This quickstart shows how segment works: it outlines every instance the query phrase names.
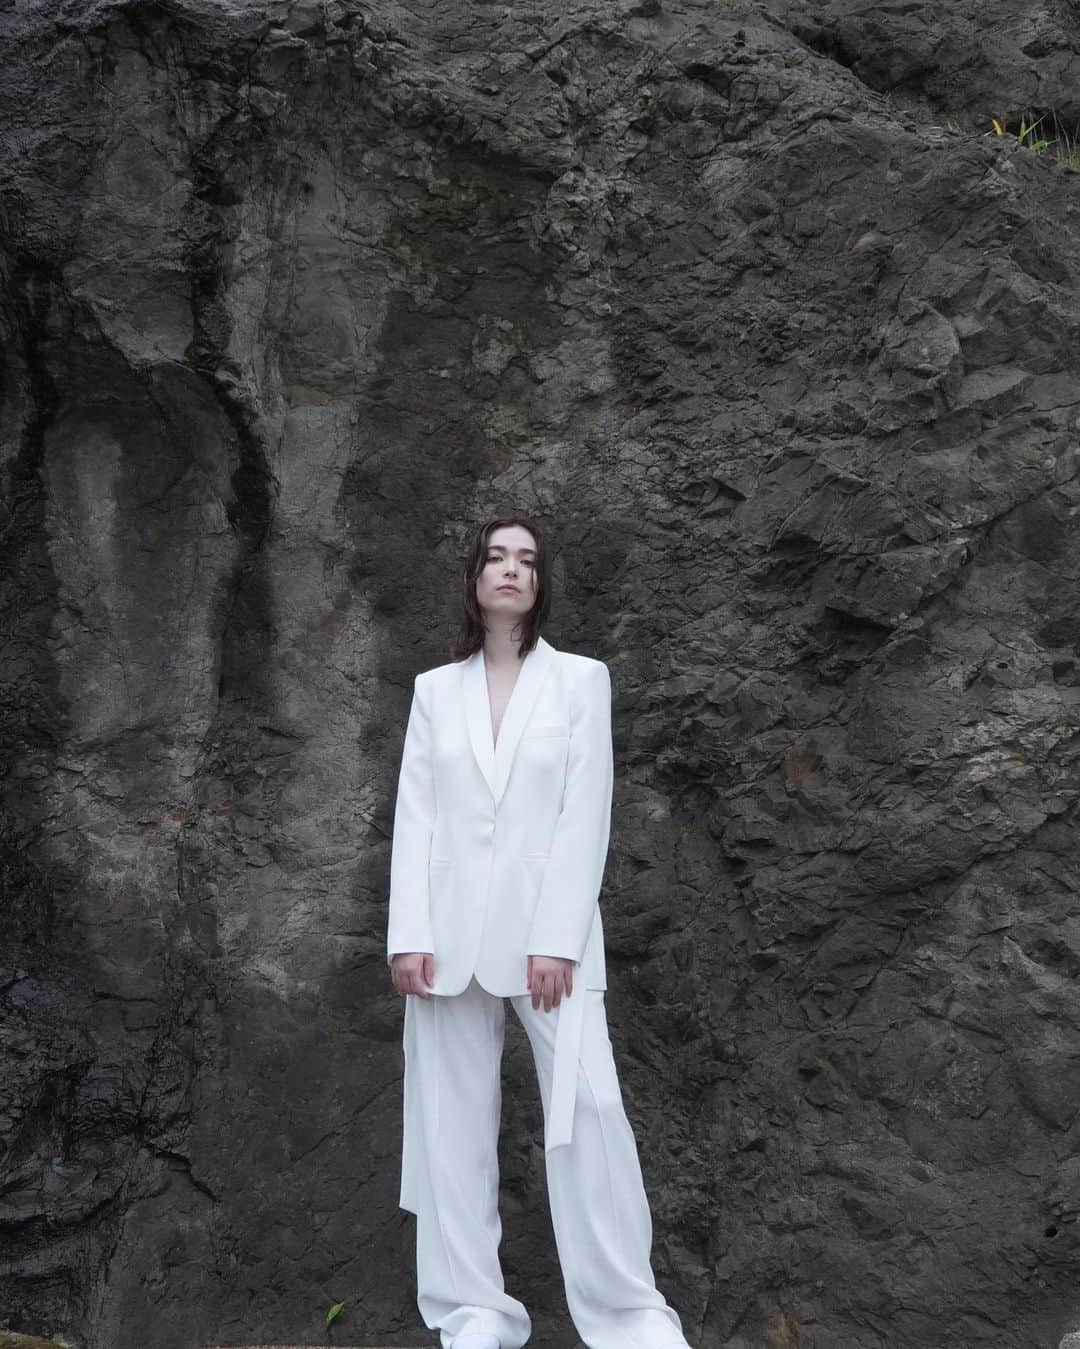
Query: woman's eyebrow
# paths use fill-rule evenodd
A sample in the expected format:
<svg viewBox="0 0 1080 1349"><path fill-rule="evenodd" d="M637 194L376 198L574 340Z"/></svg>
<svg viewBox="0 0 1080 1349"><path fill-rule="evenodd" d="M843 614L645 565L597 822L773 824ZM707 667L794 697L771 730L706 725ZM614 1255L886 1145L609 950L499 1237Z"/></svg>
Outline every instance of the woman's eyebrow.
<svg viewBox="0 0 1080 1349"><path fill-rule="evenodd" d="M517 551L523 554L536 554L536 550L530 547L524 547L517 550L510 549L509 551ZM500 551L508 551L506 545L489 545L489 551L493 550Z"/></svg>

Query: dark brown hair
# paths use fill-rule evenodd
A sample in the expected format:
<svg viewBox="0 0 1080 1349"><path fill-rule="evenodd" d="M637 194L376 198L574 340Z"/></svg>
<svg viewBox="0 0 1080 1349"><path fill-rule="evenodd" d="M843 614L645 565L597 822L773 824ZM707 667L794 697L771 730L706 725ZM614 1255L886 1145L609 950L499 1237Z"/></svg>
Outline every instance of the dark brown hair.
<svg viewBox="0 0 1080 1349"><path fill-rule="evenodd" d="M551 569L548 545L543 531L535 521L525 516L506 516L487 520L477 530L465 561L462 573L462 598L463 614L461 635L452 649L451 658L456 661L465 659L483 646L485 631L482 612L476 598L476 581L486 562L491 534L497 529L508 526L521 526L534 536L536 552L534 566L536 578L536 597L533 607L522 620L522 637L518 655L521 660L535 645L550 608L551 584Z"/></svg>

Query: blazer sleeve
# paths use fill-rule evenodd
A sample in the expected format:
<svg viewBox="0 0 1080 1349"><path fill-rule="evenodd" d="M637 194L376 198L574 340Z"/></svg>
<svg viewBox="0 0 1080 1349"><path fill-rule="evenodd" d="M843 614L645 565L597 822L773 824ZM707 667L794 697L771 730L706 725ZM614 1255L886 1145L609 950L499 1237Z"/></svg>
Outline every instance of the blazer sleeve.
<svg viewBox="0 0 1080 1349"><path fill-rule="evenodd" d="M424 685L419 674L415 679L400 768L392 834L387 939L387 965L394 954L402 952L434 952L429 910L428 874L430 849L436 813L432 756L431 719Z"/></svg>
<svg viewBox="0 0 1080 1349"><path fill-rule="evenodd" d="M602 661L591 661L571 713L571 731L562 804L526 946L527 954L557 956L581 963L592 924L604 873L609 842L613 784L613 757L610 673Z"/></svg>

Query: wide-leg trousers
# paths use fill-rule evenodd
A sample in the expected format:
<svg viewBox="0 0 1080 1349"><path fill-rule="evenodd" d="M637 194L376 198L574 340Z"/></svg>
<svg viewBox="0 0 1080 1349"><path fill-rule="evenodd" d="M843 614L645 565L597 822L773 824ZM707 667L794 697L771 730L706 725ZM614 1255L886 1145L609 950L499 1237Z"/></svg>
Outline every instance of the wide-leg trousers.
<svg viewBox="0 0 1080 1349"><path fill-rule="evenodd" d="M427 1328L439 1331L443 1349L463 1330L496 1333L504 1349L519 1349L531 1336L531 1319L523 1303L506 1292L498 1255L501 1233L497 1147L501 1112L501 1069L506 1000L487 992L474 978L460 995L406 996L403 1043L405 1059L403 1140L410 1178L402 1204L416 1213L417 1306ZM651 1266L652 1225L635 1139L624 1109L607 1025L604 991L574 987L586 996L571 1141L545 1152L548 1197L569 1314L586 1349L688 1349L679 1317L656 1287ZM563 1006L533 1009L530 993L509 998L531 1044L545 1120L551 1093L556 1027Z"/></svg>

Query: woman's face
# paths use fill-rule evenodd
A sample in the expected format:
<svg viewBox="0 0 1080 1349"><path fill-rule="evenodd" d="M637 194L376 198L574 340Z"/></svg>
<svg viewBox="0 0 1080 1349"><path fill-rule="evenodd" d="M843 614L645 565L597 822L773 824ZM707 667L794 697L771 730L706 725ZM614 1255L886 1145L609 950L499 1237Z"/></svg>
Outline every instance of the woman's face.
<svg viewBox="0 0 1080 1349"><path fill-rule="evenodd" d="M476 581L477 601L485 616L505 618L515 622L529 613L536 599L536 542L531 532L521 526L502 526L493 531L490 537L485 561Z"/></svg>

